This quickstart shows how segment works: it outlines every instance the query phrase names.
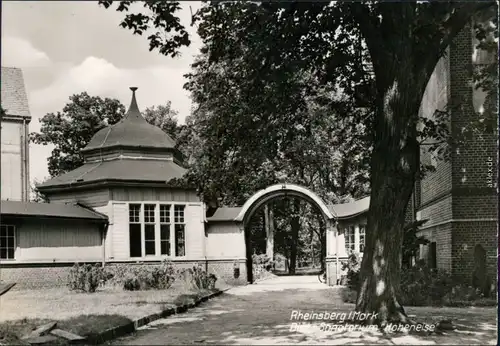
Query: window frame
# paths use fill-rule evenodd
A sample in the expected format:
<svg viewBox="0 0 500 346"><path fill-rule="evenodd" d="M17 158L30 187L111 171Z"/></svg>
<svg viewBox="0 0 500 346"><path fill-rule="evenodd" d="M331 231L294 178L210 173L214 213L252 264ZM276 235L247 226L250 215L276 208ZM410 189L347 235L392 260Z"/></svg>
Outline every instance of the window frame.
<svg viewBox="0 0 500 346"><path fill-rule="evenodd" d="M186 257L186 229L186 220L185 215L186 205L174 204L173 207L174 211L173 234L174 239L173 246L173 257L178 258L182 258ZM182 255L178 255L178 238L179 240L177 226L182 226L182 235L183 233L182 242L183 250L184 250ZM181 216L177 217L177 211L180 207L181 212L182 212Z"/></svg>
<svg viewBox="0 0 500 346"><path fill-rule="evenodd" d="M143 227L142 216L143 204L141 203L128 203L128 221L129 243L129 258L135 258L133 259L145 257L144 256L143 245ZM140 244L140 256L132 256L132 245L130 241L131 235L131 225L139 225L141 243ZM137 222L133 213L133 220L135 221L131 221L131 217L132 207L139 206L138 218Z"/></svg>
<svg viewBox="0 0 500 346"><path fill-rule="evenodd" d="M131 245L129 241L129 258L136 260L147 259L159 259L167 257L169 258L184 259L187 257L187 229L186 210L188 203L148 201L135 202L131 201L127 202L129 211L128 218L128 228L130 233L130 224L139 224L141 231L141 257L130 257ZM146 243L153 240L146 240L146 225L154 225L155 233L154 244L155 254L146 254ZM139 222L137 222L137 215L131 218L131 206L135 205L139 206ZM162 238L162 229L166 224L168 232L167 238ZM167 244L168 254L162 253L162 246L165 241ZM182 237L177 237L179 230L177 229L178 225L182 225ZM154 210L153 214L147 211L148 206L154 206ZM177 255L179 247L183 249L180 256Z"/></svg>
<svg viewBox="0 0 500 346"><path fill-rule="evenodd" d="M8 245L4 248L7 250L7 257L5 258L1 258L0 256L0 261L4 262L5 261L15 261L16 259L17 238L17 229L16 225L12 224L1 224L0 227L0 238L3 238L2 235L2 229L5 227L7 235L4 238L7 239L11 237L8 237L8 231L10 227L12 230L13 235L12 236L13 240L12 253L12 258L8 258L8 251L10 247ZM0 255L1 257L1 253L0 251Z"/></svg>
<svg viewBox="0 0 500 346"><path fill-rule="evenodd" d="M354 225L344 226L344 236L345 250L348 256L351 253L356 251L356 232L355 227ZM348 238L348 233L349 235L352 230L352 241L351 243L351 238ZM350 245L348 248L348 244Z"/></svg>
<svg viewBox="0 0 500 346"><path fill-rule="evenodd" d="M152 257L157 256L156 241L157 241L156 228L156 219L157 221L156 214L157 204L149 203L144 203L142 208L143 212L143 217L141 229L143 230L141 238L142 238L143 253L143 257ZM150 226L153 225L153 239L151 240L146 238L146 226ZM153 247L154 253L148 255L146 243L153 243ZM151 215L151 210L146 207L153 207ZM151 217L153 221L151 223Z"/></svg>
<svg viewBox="0 0 500 346"><path fill-rule="evenodd" d="M172 204L160 203L159 206L159 214L160 212L159 221L160 231L159 238L160 248L159 250L160 256L164 256L171 257L172 253L172 212L171 214L172 208ZM168 234L165 241L162 235L162 226L167 226ZM166 255L162 253L162 246L163 242L167 242L168 246L167 247L168 250ZM168 214L162 213L162 210L167 210ZM161 207L169 207L163 209ZM165 216L168 215L168 217Z"/></svg>
<svg viewBox="0 0 500 346"><path fill-rule="evenodd" d="M366 224L360 224L359 227L359 243L358 245L359 249L359 253L363 255L366 244ZM363 238L363 241L360 240Z"/></svg>

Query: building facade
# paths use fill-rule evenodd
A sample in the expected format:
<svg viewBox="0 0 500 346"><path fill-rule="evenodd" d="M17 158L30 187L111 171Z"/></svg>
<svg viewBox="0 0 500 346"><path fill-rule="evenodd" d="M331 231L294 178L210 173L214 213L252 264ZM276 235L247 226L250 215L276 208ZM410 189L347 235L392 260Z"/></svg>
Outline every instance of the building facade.
<svg viewBox="0 0 500 346"><path fill-rule="evenodd" d="M18 68L6 67L1 67L1 107L5 113L1 117L1 185L0 192L2 200L25 201L29 200L30 189L29 174L29 161L28 126L31 120L22 71Z"/></svg>
<svg viewBox="0 0 500 346"><path fill-rule="evenodd" d="M468 281L473 273L481 267L488 272L493 279L497 270L497 247L498 208L497 185L498 175L497 165L498 159L497 134L498 133L481 133L462 144L456 144L451 149L451 157L447 160L440 160L436 152L430 152L423 146L421 150L421 160L425 164L434 166L435 171L427 173L423 180L417 182L412 201L409 206L410 217L419 220L428 220L421 228L419 233L430 241L430 245L422 246L419 257L427 261L431 266L449 271L455 276ZM448 124L454 138L459 138L461 131L474 122L487 110L497 114L496 105L497 93L486 94L483 90L477 90L473 81L473 72L481 65L495 63L495 58L477 49L472 25L468 25L457 36L448 49L447 53L439 62L428 84L421 107L421 115L425 117L433 117L435 111L449 109L451 116Z"/></svg>
<svg viewBox="0 0 500 346"><path fill-rule="evenodd" d="M84 165L46 182L38 187L50 203L27 203L29 193L27 128L30 118L20 69L2 69L2 105L7 114L2 119L2 217L0 239L0 280L17 282L19 287L59 286L65 284L69 269L75 262L98 263L105 265L144 263L155 264L168 257L178 268L200 264L226 282L234 284L244 284L252 280L251 254L248 249L245 228L245 223L255 210L274 197L296 195L314 204L321 210L327 222L326 249L327 274L330 286L336 284L342 274L341 265L351 251L363 254L369 198L345 204L327 206L309 190L288 184L273 186L258 192L241 208L219 208L207 218L207 209L194 188L181 183L186 170L174 140L157 127L149 124L140 114L134 89L131 103L124 120L98 131L83 151ZM427 261L430 266L447 270L454 275L468 280L479 269L493 277L498 264L497 257L497 134L484 134L467 143L452 148L450 160L441 160L422 145L421 162L434 166L435 170L416 182L415 190L407 210L407 221L427 220L418 233L430 240L429 246L421 246L419 258ZM480 64L491 63L490 57L477 53L471 26L467 26L456 38L436 67L427 87L420 110L422 117L433 117L436 110L451 109L450 128L453 134L457 134L487 108L496 103L496 95L488 98L473 86L473 70Z"/></svg>
<svg viewBox="0 0 500 346"><path fill-rule="evenodd" d="M99 263L105 266L120 264L148 263L154 265L168 257L178 269L199 264L229 284L243 284L253 281L251 257L248 252L245 225L253 213L270 199L284 195L296 195L312 202L322 211L328 223L327 234L327 265L331 284L337 283L341 268L340 260L346 260L349 250L361 251L364 244L364 226L359 227L369 206L369 198L343 205L328 206L314 193L302 187L288 184L273 186L258 192L241 208L220 208L210 217L206 218L206 207L194 189L180 182L186 171L182 163L182 155L176 148L176 142L159 128L148 123L141 115L136 101L135 88L131 88L133 92L132 101L127 113L121 121L97 132L83 151L84 165L50 180L38 186L39 191L48 199L48 203L2 201L2 232L0 258L0 280L19 283L16 287L41 287L65 285L69 270L74 263Z"/></svg>

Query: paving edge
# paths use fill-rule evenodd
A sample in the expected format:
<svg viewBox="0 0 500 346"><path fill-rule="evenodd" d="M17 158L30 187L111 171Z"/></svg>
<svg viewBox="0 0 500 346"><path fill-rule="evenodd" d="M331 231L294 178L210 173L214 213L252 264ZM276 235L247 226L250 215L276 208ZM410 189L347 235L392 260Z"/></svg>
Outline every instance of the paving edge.
<svg viewBox="0 0 500 346"><path fill-rule="evenodd" d="M193 303L189 303L166 309L161 312L145 316L125 324L113 327L103 332L93 336L86 341L90 341L94 344L101 344L106 342L126 335L134 332L139 328L159 319L185 312L192 308L199 306L200 304L220 295L229 290L231 288L225 288L198 298Z"/></svg>
<svg viewBox="0 0 500 346"><path fill-rule="evenodd" d="M280 276L274 275L270 276L269 276L255 280L254 283L257 283L268 280L279 277Z"/></svg>

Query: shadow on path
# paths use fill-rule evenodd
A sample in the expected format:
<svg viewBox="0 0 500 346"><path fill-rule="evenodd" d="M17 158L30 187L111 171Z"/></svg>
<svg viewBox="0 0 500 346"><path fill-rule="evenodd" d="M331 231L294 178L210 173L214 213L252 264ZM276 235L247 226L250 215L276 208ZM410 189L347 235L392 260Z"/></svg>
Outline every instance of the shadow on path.
<svg viewBox="0 0 500 346"><path fill-rule="evenodd" d="M335 313L337 318L348 315L355 306L341 302L338 288L330 288L306 277L279 277L255 285L233 288L223 295L196 308L187 313L156 321L144 327L133 335L116 340L113 344L143 344L154 345L177 344L359 344L457 344L496 344L497 335L496 318L497 313L495 308L435 308L423 307L407 308L407 312L419 321L430 324L445 319L452 319L459 329L443 335L411 335L398 333L385 336L377 330L346 330L330 320L301 320L292 318L292 312L297 311L304 313Z"/></svg>

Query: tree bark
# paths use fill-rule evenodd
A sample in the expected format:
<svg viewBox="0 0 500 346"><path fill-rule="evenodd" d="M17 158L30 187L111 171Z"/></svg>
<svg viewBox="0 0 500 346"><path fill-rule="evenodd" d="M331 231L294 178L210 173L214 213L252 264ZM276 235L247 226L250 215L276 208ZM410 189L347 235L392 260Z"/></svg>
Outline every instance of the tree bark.
<svg viewBox="0 0 500 346"><path fill-rule="evenodd" d="M273 204L266 204L264 207L264 213L265 235L265 253L268 258L272 261L273 264L274 258L274 225L273 208ZM271 268L265 268L269 270L273 268ZM271 266L274 267L274 265Z"/></svg>
<svg viewBox="0 0 500 346"><path fill-rule="evenodd" d="M371 164L371 196L366 237L366 245L361 266L361 281L356 304L356 311L379 314L367 323L378 323L382 328L388 323L408 322L407 315L399 302L402 247L405 210L410 198L419 166L419 147L417 139L417 130L418 112L424 91L433 69L424 68L417 60L423 58L413 54L412 47L413 42L403 35L410 35L409 31L401 30L400 37L393 37L392 52L389 56L386 51L383 57L372 57L377 74L377 101L374 127L375 133Z"/></svg>
<svg viewBox="0 0 500 346"><path fill-rule="evenodd" d="M432 7L423 13L417 13L415 3L407 2L397 5L383 3L379 5L380 16L374 15L367 6L361 5L351 6L370 53L376 78L376 112L373 126L374 142L371 164L371 197L366 236L366 245L361 267L361 283L356 304L356 311L371 313L378 313L377 317L367 322L376 322L382 327L387 323L407 322L408 318L399 300L403 232L405 217L404 210L410 198L419 166L419 148L417 140L416 127L419 107L428 81L442 53L456 35L470 19L472 14L480 9L490 7L492 3L481 4L467 3L454 6L454 10L448 13L436 13ZM417 16L428 19L427 32L431 32L435 35L426 37L419 32L414 32Z"/></svg>
<svg viewBox="0 0 500 346"><path fill-rule="evenodd" d="M300 223L300 213L299 215L300 207L300 200L294 198L293 203L293 215L291 219L291 229L292 235L291 239L290 256L290 261L289 274L294 275L296 272L297 254L298 246Z"/></svg>

